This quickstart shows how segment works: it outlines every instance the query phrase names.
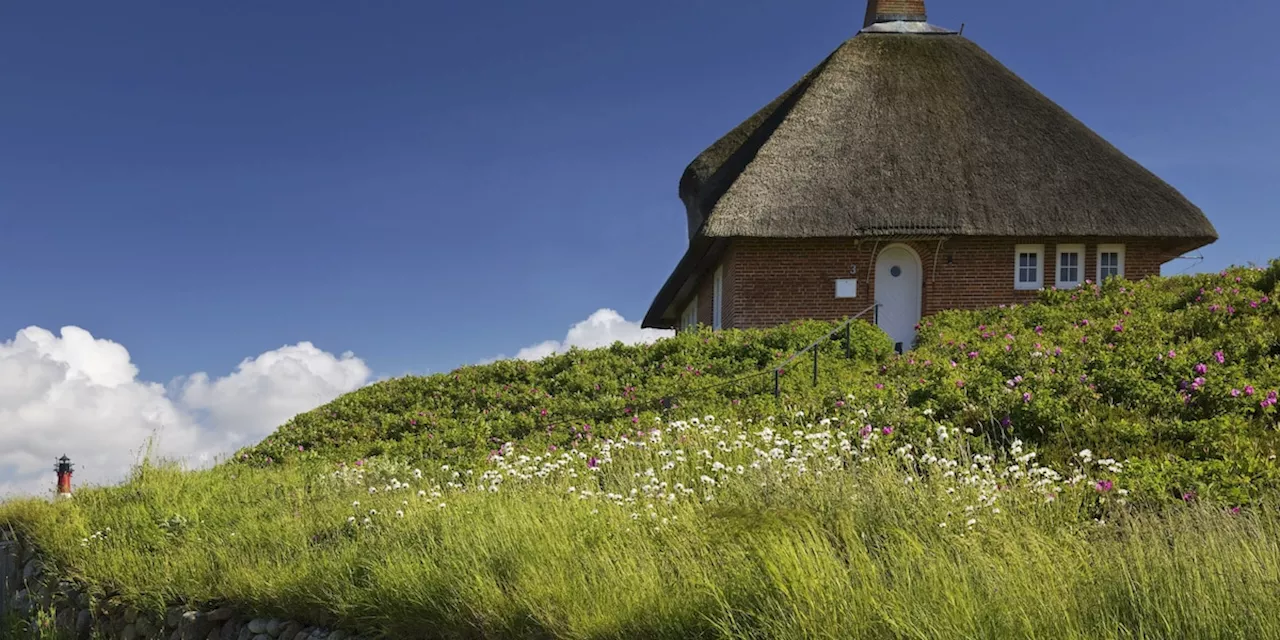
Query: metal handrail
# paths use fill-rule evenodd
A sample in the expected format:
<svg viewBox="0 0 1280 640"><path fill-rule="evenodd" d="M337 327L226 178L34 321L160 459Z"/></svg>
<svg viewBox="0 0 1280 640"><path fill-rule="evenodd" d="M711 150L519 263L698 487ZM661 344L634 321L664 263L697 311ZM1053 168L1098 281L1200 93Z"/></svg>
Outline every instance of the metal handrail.
<svg viewBox="0 0 1280 640"><path fill-rule="evenodd" d="M844 330L845 334L845 358L851 357L851 326L854 321L869 312L875 311L875 320L878 325L878 311L882 304L877 302L870 306L844 322L827 334L793 355L781 364L774 368L774 397L780 397L780 377L786 367L805 353L812 350L813 356L813 383L816 387L818 381L818 351L816 347L829 340L839 331Z"/></svg>

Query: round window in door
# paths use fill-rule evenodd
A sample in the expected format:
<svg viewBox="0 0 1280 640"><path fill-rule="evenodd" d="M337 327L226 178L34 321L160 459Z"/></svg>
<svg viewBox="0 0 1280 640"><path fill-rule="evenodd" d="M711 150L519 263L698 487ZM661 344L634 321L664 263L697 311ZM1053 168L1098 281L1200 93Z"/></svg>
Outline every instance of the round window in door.
<svg viewBox="0 0 1280 640"><path fill-rule="evenodd" d="M880 305L877 315L877 324L894 342L895 350L901 353L911 348L915 338L915 328L921 317L922 279L922 267L917 254L905 245L890 245L880 252L876 261L874 289L876 303Z"/></svg>

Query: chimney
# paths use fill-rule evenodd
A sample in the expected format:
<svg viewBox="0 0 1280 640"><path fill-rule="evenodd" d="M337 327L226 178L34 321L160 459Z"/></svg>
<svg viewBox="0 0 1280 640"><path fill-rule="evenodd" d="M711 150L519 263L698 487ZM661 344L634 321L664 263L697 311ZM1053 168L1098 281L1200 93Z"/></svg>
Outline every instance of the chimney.
<svg viewBox="0 0 1280 640"><path fill-rule="evenodd" d="M910 22L926 22L925 0L868 0L868 4L865 19L864 28L878 23L899 21Z"/></svg>

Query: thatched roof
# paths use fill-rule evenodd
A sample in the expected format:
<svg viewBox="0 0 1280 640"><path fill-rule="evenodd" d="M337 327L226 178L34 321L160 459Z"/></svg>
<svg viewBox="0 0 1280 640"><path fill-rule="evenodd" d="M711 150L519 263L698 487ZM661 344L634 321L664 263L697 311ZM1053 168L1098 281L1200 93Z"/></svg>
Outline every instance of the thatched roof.
<svg viewBox="0 0 1280 640"><path fill-rule="evenodd" d="M679 193L686 206L690 248L653 303L645 325L670 325L671 306L687 294L710 240L735 237L1046 236L1165 238L1176 251L1188 251L1218 239L1215 229L1199 209L1168 184L1118 150L968 39L922 21L873 22L869 17L867 28L846 42L779 97L710 146L689 165L681 179Z"/></svg>
<svg viewBox="0 0 1280 640"><path fill-rule="evenodd" d="M791 89L707 149L690 164L680 183L691 235L789 237L871 236L905 233L1018 236L1040 235L1170 237L1209 243L1218 235L1201 211L1169 185L1135 162L961 35L864 33L847 41Z"/></svg>

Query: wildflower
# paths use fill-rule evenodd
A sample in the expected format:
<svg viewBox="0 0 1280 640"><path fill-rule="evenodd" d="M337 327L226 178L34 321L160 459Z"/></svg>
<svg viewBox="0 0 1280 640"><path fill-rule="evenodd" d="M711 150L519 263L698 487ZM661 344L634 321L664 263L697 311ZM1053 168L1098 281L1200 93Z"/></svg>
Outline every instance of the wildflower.
<svg viewBox="0 0 1280 640"><path fill-rule="evenodd" d="M1022 396L1024 403L1028 403L1031 401L1032 397L1032 393L1028 392L1024 392L1023 396Z"/></svg>
<svg viewBox="0 0 1280 640"><path fill-rule="evenodd" d="M1098 492L1103 492L1101 493L1109 492L1113 487L1113 482L1109 480L1101 480L1096 483L1095 488Z"/></svg>
<svg viewBox="0 0 1280 640"><path fill-rule="evenodd" d="M1244 393L1246 396L1250 396L1254 395L1255 391L1254 387L1251 385L1247 385L1244 389Z"/></svg>
<svg viewBox="0 0 1280 640"><path fill-rule="evenodd" d="M1233 388L1230 392L1230 396L1233 397L1238 397L1241 395L1241 391L1239 389Z"/></svg>
<svg viewBox="0 0 1280 640"><path fill-rule="evenodd" d="M957 388L962 388L966 385L965 384L964 380L960 379L961 380L956 380L955 384Z"/></svg>
<svg viewBox="0 0 1280 640"><path fill-rule="evenodd" d="M893 427L887 426L882 428L882 434L886 436L891 435L892 435L894 431Z"/></svg>
<svg viewBox="0 0 1280 640"><path fill-rule="evenodd" d="M403 518L404 514L403 510L397 510L396 513L397 518Z"/></svg>
<svg viewBox="0 0 1280 640"><path fill-rule="evenodd" d="M1223 351L1219 350L1214 353L1215 358L1219 364L1225 363L1225 355Z"/></svg>
<svg viewBox="0 0 1280 640"><path fill-rule="evenodd" d="M1203 363L1198 363L1194 368L1195 373L1202 375L1207 373L1207 365Z"/></svg>

